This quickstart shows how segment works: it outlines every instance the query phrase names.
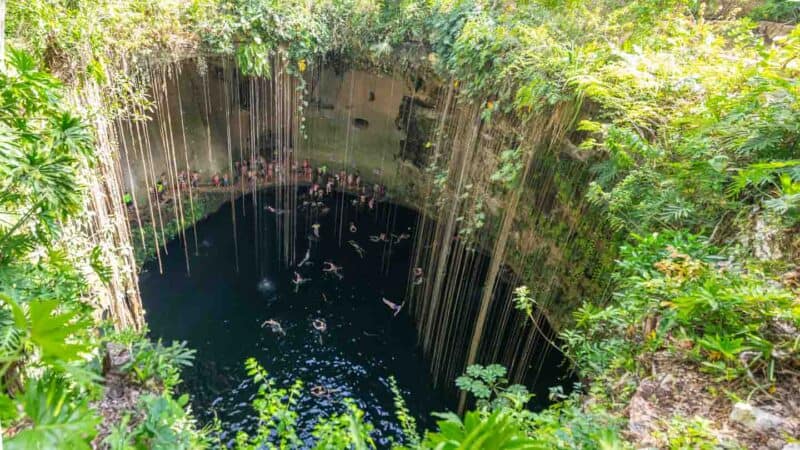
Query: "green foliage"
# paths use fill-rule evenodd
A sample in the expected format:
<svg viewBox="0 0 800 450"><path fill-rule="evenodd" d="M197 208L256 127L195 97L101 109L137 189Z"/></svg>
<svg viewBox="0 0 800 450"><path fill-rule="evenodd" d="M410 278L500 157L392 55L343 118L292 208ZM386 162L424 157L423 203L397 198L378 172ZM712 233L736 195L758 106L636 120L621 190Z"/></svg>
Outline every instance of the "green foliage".
<svg viewBox="0 0 800 450"><path fill-rule="evenodd" d="M302 383L298 381L288 389L276 388L273 380L269 378L267 373L254 358L249 358L245 364L248 374L258 386L258 392L253 404L259 418L259 427L256 434L252 436L240 431L236 436L237 448L245 449L272 448L283 448L289 446L297 446L301 442L296 432L295 426L297 419L297 414L293 409L301 393Z"/></svg>
<svg viewBox="0 0 800 450"><path fill-rule="evenodd" d="M656 437L666 442L669 449L674 450L690 448L701 450L711 450L720 448L720 443L712 431L710 421L697 417L690 419L686 419L678 416L671 419L667 425L666 430L662 433L657 433ZM726 443L725 448L740 448L731 443Z"/></svg>
<svg viewBox="0 0 800 450"><path fill-rule="evenodd" d="M754 20L767 20L787 23L796 24L800 18L800 6L796 0L766 0L755 7L749 14Z"/></svg>
<svg viewBox="0 0 800 450"><path fill-rule="evenodd" d="M363 418L364 414L352 400L345 399L346 412L342 414L336 414L317 422L312 435L316 440L315 448L320 450L329 449L348 449L363 450L377 448L369 435L373 428L371 424L364 422Z"/></svg>
<svg viewBox="0 0 800 450"><path fill-rule="evenodd" d="M623 54L600 73L602 77L608 77L602 85L597 76L580 84L586 93L606 106L606 123L591 127L592 137L582 146L602 150L608 157L594 166L598 181L590 192L590 201L604 207L615 227L636 232L647 230L687 228L707 232L718 226L721 217L742 214L744 204L762 204L770 213L786 218L785 226L792 226L797 219L792 187L797 178L795 151L798 132L797 86L793 79L796 70L790 62L798 37L797 31L768 52L755 53L760 49L738 28L747 24L729 24L718 29L696 30L697 37L673 36L677 40L688 39L683 50L669 45L665 49ZM718 37L718 43L696 47L696 39L704 35ZM627 100L618 97L618 92L637 87L645 96L632 94ZM691 62L679 63L672 57L683 52L695 54ZM753 66L741 64L746 55L756 62Z"/></svg>
<svg viewBox="0 0 800 450"><path fill-rule="evenodd" d="M755 381L756 377L770 384L775 382L776 368L798 357L796 344L781 322L795 328L800 322L800 315L791 292L765 282L763 275L738 266L720 263L718 251L696 236L673 233L663 233L640 238L636 244L622 247L617 273L618 289L610 306L599 308L587 302L575 314L575 328L562 333L567 352L575 361L582 372L591 377L614 377L617 370L636 371L641 354L671 348L677 343L690 350L685 356L699 362L702 368L724 379L734 379L742 377ZM681 351L675 347L676 354L681 355Z"/></svg>
<svg viewBox="0 0 800 450"><path fill-rule="evenodd" d="M513 300L515 308L525 313L529 318L533 318L533 313L536 302L534 297L532 296L530 288L523 285L516 288L515 287Z"/></svg>
<svg viewBox="0 0 800 450"><path fill-rule="evenodd" d="M188 402L188 396L184 395L175 400L166 395L157 396L149 394L141 398L141 404L146 413L146 417L135 434L134 440L139 448L160 449L191 449L194 438L191 428L185 426L187 415L184 408Z"/></svg>
<svg viewBox="0 0 800 450"><path fill-rule="evenodd" d="M110 269L103 260L102 255L102 250L100 246L95 246L92 250L90 254L90 265L102 282L108 284L112 273Z"/></svg>
<svg viewBox="0 0 800 450"><path fill-rule="evenodd" d="M27 53L11 50L7 70L0 74L0 209L0 374L0 414L5 430L14 430L3 438L5 447L22 449L43 448L89 449L100 421L88 404L101 393L99 363L89 355L99 353L100 340L95 338L95 322L90 315L93 307L86 303L87 282L66 247L59 242L61 226L75 215L83 204L83 187L78 174L93 164L91 131L82 119L68 111L60 82L38 68L37 62ZM115 448L197 448L200 436L184 409L187 399L176 402L166 394L162 397L144 396L141 407L146 414L131 431L125 422L112 435ZM178 366L187 364L192 354L183 344L166 347L146 341L137 334L130 371L144 384L163 383L168 390L178 382ZM89 265L103 282L109 282L109 272L101 248L95 247L88 255ZM40 2L30 8L56 7L48 2ZM20 10L12 11L11 20L17 20Z"/></svg>
<svg viewBox="0 0 800 450"><path fill-rule="evenodd" d="M162 386L165 391L170 392L180 381L180 368L191 366L196 351L188 348L186 342L174 342L169 346L164 346L160 340L155 343L145 338L141 338L132 345L130 361L121 368L132 374L137 382L155 388Z"/></svg>
<svg viewBox="0 0 800 450"><path fill-rule="evenodd" d="M522 159L523 155L523 151L519 148L503 150L500 154L500 165L496 171L491 175L491 181L498 183L506 189L512 190L518 187L520 177L524 168Z"/></svg>
<svg viewBox="0 0 800 450"><path fill-rule="evenodd" d="M8 448L90 448L89 443L95 434L97 419L87 405L99 390L97 370L86 357L96 344L92 334L93 321L89 314L91 308L82 301L87 284L67 253L56 241L63 223L79 211L83 194L77 173L93 163L91 133L84 121L67 109L60 82L39 68L38 61L26 53L11 48L5 69L0 75L0 371L0 412L5 428L17 430L3 441Z"/></svg>
<svg viewBox="0 0 800 450"><path fill-rule="evenodd" d="M495 364L484 366L475 364L468 367L466 375L456 378L456 384L460 389L472 393L477 399L489 399L493 394L496 395L503 384L507 382L505 377L506 373L505 367Z"/></svg>
<svg viewBox="0 0 800 450"><path fill-rule="evenodd" d="M222 3L223 10L216 17L217 22L213 24L212 33L208 33L205 37L212 46L224 51L230 50L234 42L239 43L234 50L239 67L243 73L266 77L271 77L271 58L279 53L288 58L294 73L299 74L305 70L305 62L312 59L320 47L321 31L318 20L312 13L307 2L295 1L253 0L237 0Z"/></svg>
<svg viewBox="0 0 800 450"><path fill-rule="evenodd" d="M70 311L62 313L54 312L59 305L57 300L33 300L27 303L28 308L27 312L9 297L0 295L0 301L9 306L12 312L14 326L17 331L14 336L15 346L14 351L5 356L10 362L23 357L26 350L30 348L38 349L42 361L48 363L69 362L77 359L89 348L83 343L77 343L81 340L86 339L86 334L91 323L84 317L80 317L81 311Z"/></svg>
<svg viewBox="0 0 800 450"><path fill-rule="evenodd" d="M406 405L396 381L394 377L389 377L389 382L390 388L393 394L396 411L396 417L402 429L406 445L413 448L419 447L421 440L417 427L416 419L411 414Z"/></svg>
<svg viewBox="0 0 800 450"><path fill-rule="evenodd" d="M551 389L551 399L557 401L546 409L538 413L532 414L526 423L529 435L535 439L540 448L602 449L615 450L634 448L623 439L621 432L623 421L613 416L603 407L583 406L584 399L577 392L581 387L577 386L573 394L566 396L559 387Z"/></svg>
<svg viewBox="0 0 800 450"><path fill-rule="evenodd" d="M479 399L477 410L466 412L463 420L451 413L435 415L445 420L437 422L438 430L427 432L421 448L523 448L540 449L561 448L588 449L625 449L633 448L622 439L620 432L622 421L615 418L602 407L584 407L584 401L580 394L580 386L576 386L574 394L564 395L561 387L551 388L551 399L554 403L540 412L535 413L525 408L532 396L522 385L505 386L505 368L498 365L485 366L470 366L465 376L459 378L457 382L460 388L472 393Z"/></svg>
<svg viewBox="0 0 800 450"><path fill-rule="evenodd" d="M58 222L77 212L80 205L81 191L77 176L78 168L90 162L91 137L86 126L64 109L60 91L61 85L56 79L39 69L35 60L26 53L12 49L9 54L8 70L0 75L0 161L0 258L11 260L30 250L35 243L49 243L57 230Z"/></svg>
<svg viewBox="0 0 800 450"><path fill-rule="evenodd" d="M26 387L21 403L24 410L24 417L32 422L31 426L19 432L4 442L5 448L12 449L64 448L73 449L91 449L89 443L96 433L95 428L99 420L89 408L87 399L81 397L67 387L66 379L51 375L46 375L40 379L31 379Z"/></svg>
<svg viewBox="0 0 800 450"><path fill-rule="evenodd" d="M186 450L198 448L205 448L208 443L203 434L196 431L192 419L187 413L185 408L188 403L188 396L184 395L175 400L167 394L159 395L147 394L140 397L139 406L144 416L135 426L131 426L131 416L124 416L119 423L103 441L111 450L134 450L157 449L163 450L174 449Z"/></svg>
<svg viewBox="0 0 800 450"><path fill-rule="evenodd" d="M205 27L209 19L208 15L216 10L217 0L195 0L184 2L168 0L131 0L110 5L106 0L44 0L33 2L25 0L10 0L7 7L6 30L9 41L17 40L24 42L28 51L45 61L50 69L66 79L92 80L103 83L113 78L114 66L119 65L118 56L144 51L173 50L183 45L195 45L196 38L192 36L194 30Z"/></svg>
<svg viewBox="0 0 800 450"><path fill-rule="evenodd" d="M112 82L118 55L135 59L142 50L190 48L200 34L207 50L235 56L243 73L268 76L281 57L292 75L301 76L314 61L389 67L433 68L437 76L454 81L462 101L480 105L484 121L505 113L525 121L535 114L548 115L553 128L576 140L595 181L588 187L587 200L618 234L635 243L621 246L610 300L592 298L574 313L574 327L561 333L568 354L591 384L591 394L619 406L648 369L641 362L654 352L665 352L694 362L720 379L769 386L798 360L798 340L785 330L797 329L800 311L791 293L774 283L774 277L746 261L725 262L730 251L713 247L699 236L710 235L716 243L733 242L751 214L767 215L789 231L800 222L800 173L797 166L800 28L767 48L754 33L750 19L706 20L698 2L541 1L533 2L460 1L270 0L138 0L112 5L100 0L36 1L9 2L8 33L68 80ZM5 392L20 391L18 398L0 394L0 415L14 425L26 425L13 438L35 446L52 439L38 423L54 420L21 405L50 398L38 373L21 374L23 365L44 367L80 386L83 353L96 343L88 338L88 307L80 301L86 283L54 242L62 223L81 208L80 168L91 165L91 130L63 104L59 83L39 69L34 57L11 50L8 70L0 76L0 239L0 340ZM423 445L450 448L518 446L532 448L623 448L618 425L606 412L582 404L580 395L558 396L557 403L537 415L523 408L531 394L519 386L506 386L504 368L471 367L457 385L477 397L479 408L464 417L445 416L438 432L427 434ZM164 395L146 398L147 419L121 424L107 441L117 448L179 448L193 445L185 413L185 401ZM295 407L302 385L279 390L253 360L247 366L259 389L255 404L262 426L254 436L239 435L241 448L298 446ZM169 347L135 341L131 374L143 384L159 378L168 392L178 382L178 366L188 364L190 353L181 345ZM349 402L344 412L321 420L314 434L320 446L371 447L361 412ZM553 164L559 209L586 212L573 197L584 195L584 183L567 164ZM471 240L487 223L484 192L471 184L463 193L467 211L458 218L462 235ZM707 446L707 425L693 419L668 424L664 441L673 448ZM490 179L504 190L518 188L523 156L515 146L500 153L500 165ZM576 244L576 253L592 254L599 243L581 237L593 224L547 225L541 233ZM751 18L797 22L797 1L768 0L749 12ZM433 160L434 202L447 203L448 174ZM141 264L155 251L154 224L148 224L136 260ZM539 292L517 291L514 305L531 317ZM108 281L101 249L88 256L100 280ZM400 403L397 410L412 445L414 424ZM189 218L166 223L164 233L172 239ZM65 430L63 443L86 441L90 435ZM69 412L82 407L71 392L62 397ZM574 269L570 284L584 271Z"/></svg>
<svg viewBox="0 0 800 450"><path fill-rule="evenodd" d="M423 448L450 449L470 449L474 448L509 449L522 449L545 448L535 446L534 441L527 436L519 423L506 413L502 411L496 411L486 416L476 411L470 411L466 413L463 421L456 414L436 414L442 420L436 423L439 429L436 433L428 433L423 444Z"/></svg>

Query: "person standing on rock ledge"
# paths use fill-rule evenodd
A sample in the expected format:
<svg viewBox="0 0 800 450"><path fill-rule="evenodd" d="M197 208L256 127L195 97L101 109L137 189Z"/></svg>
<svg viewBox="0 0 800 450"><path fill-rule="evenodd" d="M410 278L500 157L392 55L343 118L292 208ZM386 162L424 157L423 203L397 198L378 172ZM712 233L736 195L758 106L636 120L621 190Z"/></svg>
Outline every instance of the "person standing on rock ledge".
<svg viewBox="0 0 800 450"><path fill-rule="evenodd" d="M126 191L123 195L123 201L126 207L130 208L133 204L133 199L132 195L128 192Z"/></svg>

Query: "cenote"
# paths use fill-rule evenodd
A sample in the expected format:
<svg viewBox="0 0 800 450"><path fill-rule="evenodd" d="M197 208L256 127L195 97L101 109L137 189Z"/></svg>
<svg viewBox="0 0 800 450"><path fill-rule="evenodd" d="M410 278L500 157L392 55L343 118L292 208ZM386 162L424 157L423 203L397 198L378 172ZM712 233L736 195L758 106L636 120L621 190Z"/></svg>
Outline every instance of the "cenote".
<svg viewBox="0 0 800 450"><path fill-rule="evenodd" d="M196 225L199 246L189 248L189 274L180 239L170 242L163 257L164 274L160 276L155 261L145 265L140 281L151 337L167 342L184 340L197 351L194 366L184 369L181 391L190 394L192 408L204 424L217 417L221 420L223 442L230 442L238 430L252 431L258 424L251 403L256 390L246 373L243 362L251 356L263 365L278 386L288 387L297 379L305 384L297 407L299 435L309 441L316 418L344 410L343 399L352 398L375 428L371 435L382 448L401 438L389 378L394 377L409 409L422 429L433 426L432 412L456 409L453 385L435 388L430 378L430 366L420 353L412 317L404 311L395 316L382 297L401 304L406 295L412 239L395 242L371 242L370 236L412 233L419 215L411 209L383 202L373 211L353 204L354 197L342 193L325 199L327 213L298 206L295 263L288 266L282 259L276 214L266 209L275 204L275 193L271 188L224 204L221 209ZM559 366L561 355L554 352L536 360L542 366L530 384L536 394L534 408L545 405L547 388L557 382L565 369ZM322 272L326 260L342 267L342 278ZM347 243L352 239L366 251L363 258ZM299 286L291 282L296 271L309 281ZM314 328L314 320L324 320L328 328L323 333ZM311 394L313 386L323 386L328 394L320 396ZM269 319L279 323L284 334L263 323ZM312 224L319 223L319 238L313 237ZM309 263L296 267L309 250ZM349 222L354 222L358 230L351 232ZM469 293L476 303L479 293Z"/></svg>

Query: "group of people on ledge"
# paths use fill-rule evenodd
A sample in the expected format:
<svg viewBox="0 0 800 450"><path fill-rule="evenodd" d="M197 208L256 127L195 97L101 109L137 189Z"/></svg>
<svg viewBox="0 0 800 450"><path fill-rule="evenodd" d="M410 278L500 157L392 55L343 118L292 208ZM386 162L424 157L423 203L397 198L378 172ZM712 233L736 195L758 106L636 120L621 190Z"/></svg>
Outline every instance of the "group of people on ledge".
<svg viewBox="0 0 800 450"><path fill-rule="evenodd" d="M270 183L275 182L276 176L281 174L283 165L274 160L269 162L261 155L252 158L234 162L234 175L233 180L227 172L215 172L207 180L203 179L197 170L177 172L176 185L169 190L178 191L201 187L208 188L227 188L237 183L248 183L253 187L263 183ZM360 201L369 203L370 208L374 208L374 202L383 198L386 193L385 185L363 186L359 170L349 173L344 170L337 173L330 173L327 166L312 167L308 159L304 159L301 164L290 159L289 163L298 181L304 181L312 184L311 192L320 195L324 193L331 194L334 189L355 190L358 195ZM159 202L165 202L169 200L166 195L168 190L167 173L162 173L157 179L151 190L151 195ZM132 208L134 199L132 194L126 190L123 195L123 202L128 208Z"/></svg>

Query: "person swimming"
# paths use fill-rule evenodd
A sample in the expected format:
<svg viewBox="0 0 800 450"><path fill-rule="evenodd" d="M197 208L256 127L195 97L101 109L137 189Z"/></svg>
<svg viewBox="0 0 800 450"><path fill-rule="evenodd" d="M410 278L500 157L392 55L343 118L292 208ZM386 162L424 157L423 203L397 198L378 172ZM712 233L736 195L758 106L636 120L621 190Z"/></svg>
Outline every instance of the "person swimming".
<svg viewBox="0 0 800 450"><path fill-rule="evenodd" d="M347 242L349 243L347 244L351 245L361 258L363 259L366 253L364 249L355 241L351 240Z"/></svg>
<svg viewBox="0 0 800 450"><path fill-rule="evenodd" d="M330 273L337 276L340 280L343 279L343 275L339 272L343 269L341 268L343 267L335 265L334 263L329 261L325 261L324 263L325 267L322 268L323 272L328 273Z"/></svg>
<svg viewBox="0 0 800 450"><path fill-rule="evenodd" d="M326 322L322 319L317 318L319 319L314 319L312 322L312 327L313 325L314 329L321 333L323 333L327 330L327 326Z"/></svg>
<svg viewBox="0 0 800 450"><path fill-rule="evenodd" d="M394 243L397 244L401 242L403 240L408 239L412 236L408 233L401 233L400 235L396 235L392 234L392 236L395 240Z"/></svg>
<svg viewBox="0 0 800 450"><path fill-rule="evenodd" d="M322 226L318 223L314 223L311 227L313 231L315 237L319 239L320 237L320 226Z"/></svg>
<svg viewBox="0 0 800 450"><path fill-rule="evenodd" d="M319 385L314 385L310 390L311 394L317 397L321 397L330 395L329 394L329 390L323 386Z"/></svg>
<svg viewBox="0 0 800 450"><path fill-rule="evenodd" d="M268 319L261 324L261 328L264 328L265 326L269 326L272 332L280 334L285 336L287 334L286 333L280 324L280 323L273 319Z"/></svg>
<svg viewBox="0 0 800 450"><path fill-rule="evenodd" d="M266 205L265 207L264 205L264 209L271 213L278 215L283 214L284 212L284 210L278 209L270 205Z"/></svg>
<svg viewBox="0 0 800 450"><path fill-rule="evenodd" d="M294 272L294 277L293 275L292 283L297 287L298 287L303 284L308 282L312 280L309 278L303 278L298 272Z"/></svg>
<svg viewBox="0 0 800 450"><path fill-rule="evenodd" d="M389 242L389 240L387 237L386 233L381 233L378 235L373 235L369 236L370 241L375 243L382 242Z"/></svg>
<svg viewBox="0 0 800 450"><path fill-rule="evenodd" d="M400 304L399 305L389 300L384 297L385 298L382 298L383 303L393 311L393 316L397 316L400 312L404 306L404 302Z"/></svg>
<svg viewBox="0 0 800 450"><path fill-rule="evenodd" d="M309 247L305 253L304 258L298 263L297 267L302 267L307 264L311 265L310 259L311 255L310 254L310 249Z"/></svg>
<svg viewBox="0 0 800 450"><path fill-rule="evenodd" d="M422 268L420 267L415 267L413 271L413 275L414 279L413 281L413 285L421 285L424 280L424 273Z"/></svg>

